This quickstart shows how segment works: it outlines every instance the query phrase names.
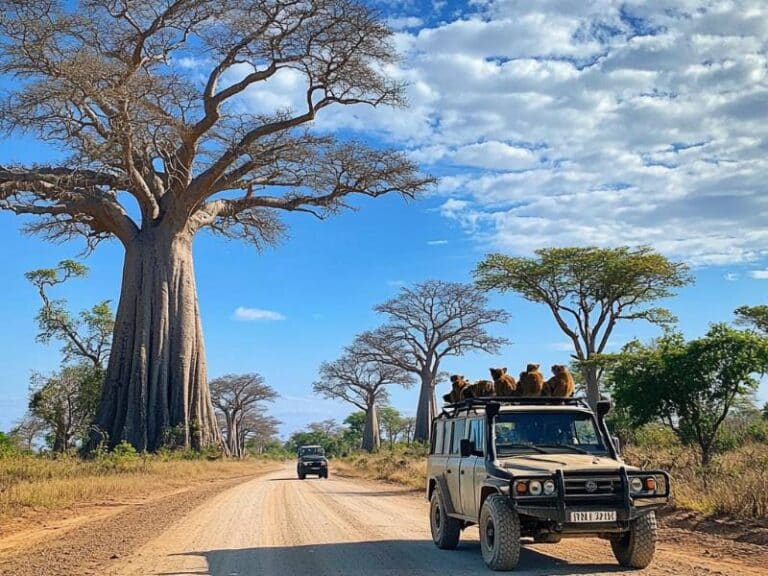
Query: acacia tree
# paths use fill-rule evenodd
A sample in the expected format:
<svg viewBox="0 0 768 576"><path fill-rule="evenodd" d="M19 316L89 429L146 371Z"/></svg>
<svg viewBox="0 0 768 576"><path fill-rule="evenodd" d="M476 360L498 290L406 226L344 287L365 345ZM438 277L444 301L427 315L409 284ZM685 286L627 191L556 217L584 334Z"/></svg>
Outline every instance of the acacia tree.
<svg viewBox="0 0 768 576"><path fill-rule="evenodd" d="M574 351L573 358L577 360L586 385L588 402L595 407L600 397L600 380L604 370L595 358L605 351L617 323L624 320L645 320L654 324L667 325L675 322L675 317L664 308L646 308L647 304L672 295L672 289L684 286L692 281L685 264L674 262L646 247L634 249L623 247L615 248L576 247L572 248L548 248L537 250L535 258L513 257L497 254L488 255L477 267L475 273L477 285L482 289L516 293L527 300L544 304L549 308L559 327L573 343Z"/></svg>
<svg viewBox="0 0 768 576"><path fill-rule="evenodd" d="M234 457L243 457L246 438L253 432L255 426L264 416L264 402L272 402L277 396L275 390L268 386L261 375L253 373L240 375L226 375L215 379L210 382L210 387L214 408L220 411L224 422L225 438L225 445L229 454Z"/></svg>
<svg viewBox="0 0 768 576"><path fill-rule="evenodd" d="M736 320L737 324L748 326L753 328L764 334L768 334L768 305L745 306L740 307L735 310Z"/></svg>
<svg viewBox="0 0 768 576"><path fill-rule="evenodd" d="M668 334L647 346L635 341L625 346L621 354L606 357L610 371L611 390L618 407L625 413L634 427L658 420L662 421L674 431L683 442L693 443L699 447L703 466L708 465L715 449L718 432L732 410L754 393L759 383L755 376L768 372L768 339L753 332L736 330L724 324L714 324L704 337L687 342L677 333Z"/></svg>
<svg viewBox="0 0 768 576"><path fill-rule="evenodd" d="M386 439L389 443L390 447L393 447L396 440L404 432L405 425L404 420L400 413L394 407L388 406L383 406L379 411L379 415L381 423L381 428L386 434Z"/></svg>
<svg viewBox="0 0 768 576"><path fill-rule="evenodd" d="M182 428L184 444L196 448L219 442L220 437L210 399L192 256L192 240L201 229L261 246L276 242L284 229L279 213L306 212L322 218L347 206L350 195L380 196L394 191L410 197L432 182L400 153L311 133L307 128L321 111L336 104L403 105L403 87L382 72L397 60L389 28L360 0L38 0L0 0L0 72L10 81L11 95L1 102L0 124L7 132L27 131L69 153L56 164L0 167L0 208L29 217L25 230L58 242L83 237L89 250L107 238L117 238L125 252L122 283L110 360L96 423L112 446L125 439L139 449L156 450L166 430ZM265 82L287 73L304 82L304 103L296 110L250 111L244 96L265 88ZM191 74L182 64L191 62L198 66Z"/></svg>
<svg viewBox="0 0 768 576"><path fill-rule="evenodd" d="M404 370L416 376L421 385L414 429L414 441L429 442L432 420L436 414L437 406L435 388L439 382L441 361L446 357L462 355L472 351L497 353L508 340L490 335L486 329L490 324L507 322L510 316L505 310L487 309L487 297L472 285L441 281L427 281L411 288L403 287L397 296L375 307L377 312L386 316L387 322L382 326L359 337L369 358Z"/></svg>
<svg viewBox="0 0 768 576"><path fill-rule="evenodd" d="M61 453L73 448L81 440L85 438L90 424L95 413L101 387L101 373L94 370L88 363L72 366L66 366L59 372L47 377L39 374L34 374L32 378L31 395L29 403L29 411L32 416L45 424L45 430L48 434L53 452Z"/></svg>
<svg viewBox="0 0 768 576"><path fill-rule="evenodd" d="M400 367L370 359L364 345L358 340L347 348L341 357L335 361L322 363L319 370L320 378L313 386L314 392L326 398L340 399L355 406L365 413L365 419L361 448L370 452L380 448L380 431L377 413L377 407L384 405L388 399L387 386L394 385L410 386L413 382L412 376Z"/></svg>
<svg viewBox="0 0 768 576"><path fill-rule="evenodd" d="M111 341L114 328L114 318L107 300L98 303L89 310L82 310L76 318L67 309L65 300L51 298L48 291L72 278L85 277L89 269L82 264L71 260L66 260L59 263L56 268L40 269L28 272L24 275L37 289L43 304L37 316L40 331L36 339L43 344L55 339L63 342L62 353L64 362L88 363L95 370L101 373L104 369L110 354Z"/></svg>

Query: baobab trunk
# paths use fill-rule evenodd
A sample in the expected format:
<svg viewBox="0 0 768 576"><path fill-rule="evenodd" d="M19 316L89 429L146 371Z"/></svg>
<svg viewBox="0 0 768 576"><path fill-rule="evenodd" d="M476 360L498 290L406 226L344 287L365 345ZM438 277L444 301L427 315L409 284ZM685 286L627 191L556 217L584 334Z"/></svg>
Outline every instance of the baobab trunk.
<svg viewBox="0 0 768 576"><path fill-rule="evenodd" d="M430 441L431 429L431 423L436 414L436 400L434 386L434 381L430 374L421 375L421 385L418 405L416 415L416 419L414 427L414 441L427 443Z"/></svg>
<svg viewBox="0 0 768 576"><path fill-rule="evenodd" d="M220 444L220 436L208 390L205 355L192 258L192 235L185 231L171 230L169 226L162 224L142 231L126 249L120 300L118 307L111 354L96 423L97 430L93 439L100 435L112 447L125 439L139 450L153 451L168 443L196 449Z"/></svg>
<svg viewBox="0 0 768 576"><path fill-rule="evenodd" d="M368 452L372 452L377 451L380 447L380 436L376 405L375 404L368 407L366 414L362 444L362 449Z"/></svg>

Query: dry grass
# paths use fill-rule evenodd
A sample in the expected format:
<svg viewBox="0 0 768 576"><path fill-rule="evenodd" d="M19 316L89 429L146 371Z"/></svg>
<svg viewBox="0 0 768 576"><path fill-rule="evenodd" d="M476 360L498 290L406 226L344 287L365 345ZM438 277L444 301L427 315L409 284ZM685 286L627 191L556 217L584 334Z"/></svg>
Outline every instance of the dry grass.
<svg viewBox="0 0 768 576"><path fill-rule="evenodd" d="M633 446L627 448L624 457L628 463L647 468L660 468L668 471L672 476L672 506L679 509L696 511L708 516L725 516L741 519L753 519L768 518L768 445L755 443L743 446L716 457L706 472L698 464L693 450L679 446L652 449ZM346 475L396 483L416 489L425 488L426 459L423 455L384 452L376 455L356 455L337 462L336 466L341 473Z"/></svg>
<svg viewBox="0 0 768 576"><path fill-rule="evenodd" d="M426 474L426 456L405 452L384 452L377 454L364 454L352 456L341 460L334 461L333 468L344 475L394 483L416 489L424 489Z"/></svg>
<svg viewBox="0 0 768 576"><path fill-rule="evenodd" d="M629 463L643 467L657 467L668 471L672 476L673 496L672 503L675 508L695 511L707 515L727 516L742 519L768 518L768 444L750 443L717 456L706 471L699 465L693 450L679 446L652 449L633 447L627 449L624 456Z"/></svg>
<svg viewBox="0 0 768 576"><path fill-rule="evenodd" d="M158 457L106 458L87 462L76 458L51 459L27 456L0 458L0 522L21 515L30 510L53 510L67 508L81 504L123 502L169 492L204 482L239 477L263 472L271 464L260 460L231 461L221 460L194 460L172 459Z"/></svg>

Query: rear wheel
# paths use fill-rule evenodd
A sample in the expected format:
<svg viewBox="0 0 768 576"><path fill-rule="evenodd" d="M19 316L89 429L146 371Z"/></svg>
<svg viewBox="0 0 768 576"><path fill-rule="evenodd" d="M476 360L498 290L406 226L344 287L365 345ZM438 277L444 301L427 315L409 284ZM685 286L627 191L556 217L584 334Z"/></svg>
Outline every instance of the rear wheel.
<svg viewBox="0 0 768 576"><path fill-rule="evenodd" d="M430 502L430 525L433 541L438 548L443 549L455 549L459 543L461 528L461 522L454 518L448 516L442 495L439 487L434 489Z"/></svg>
<svg viewBox="0 0 768 576"><path fill-rule="evenodd" d="M652 561L654 555L657 536L657 528L655 512L651 511L637 518L631 522L629 532L620 535L611 539L611 544L614 555L621 566L630 568L641 569L646 568Z"/></svg>
<svg viewBox="0 0 768 576"><path fill-rule="evenodd" d="M518 514L508 506L507 498L499 494L492 494L485 501L481 510L479 526L481 549L484 561L489 568L496 571L506 571L513 570L518 563L520 554L520 524Z"/></svg>

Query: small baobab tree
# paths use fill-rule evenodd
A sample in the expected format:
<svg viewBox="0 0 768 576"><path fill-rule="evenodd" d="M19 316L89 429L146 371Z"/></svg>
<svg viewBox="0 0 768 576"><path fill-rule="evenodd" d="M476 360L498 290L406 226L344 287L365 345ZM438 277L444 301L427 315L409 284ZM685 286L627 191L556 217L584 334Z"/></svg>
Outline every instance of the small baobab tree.
<svg viewBox="0 0 768 576"><path fill-rule="evenodd" d="M264 411L264 402L272 402L277 397L277 393L269 386L265 382L261 375L253 373L240 375L226 375L215 379L210 382L211 392L214 408L220 412L224 425L225 445L229 454L234 457L243 457L245 443L256 422L261 418L265 418Z"/></svg>
<svg viewBox="0 0 768 576"><path fill-rule="evenodd" d="M320 364L320 378L313 386L314 392L326 398L339 399L350 403L365 413L365 422L363 430L362 449L370 452L380 448L380 431L377 413L377 408L386 404L388 397L387 387L393 385L410 386L413 382L412 375L400 367L372 360L360 341L356 340L352 345L345 349L344 354L337 360Z"/></svg>
<svg viewBox="0 0 768 576"><path fill-rule="evenodd" d="M116 238L124 249L123 275L112 349L96 424L111 446L126 440L141 450L156 450L169 430L182 432L183 445L198 448L221 441L209 393L192 255L192 240L202 230L262 247L278 241L285 227L279 214L302 211L322 218L348 206L352 195L376 197L393 192L411 197L431 183L404 154L309 131L312 121L328 107L357 104L401 106L404 87L384 74L397 59L390 30L363 0L0 0L0 71L9 94L0 102L0 127L8 133L27 132L67 153L55 163L0 166L0 208L28 218L25 230L56 242L84 237L89 250L105 239ZM269 88L268 82L287 73L303 90L302 103L292 108L283 105L271 111L249 108L246 96Z"/></svg>
<svg viewBox="0 0 768 576"><path fill-rule="evenodd" d="M424 442L429 440L432 419L436 414L435 388L439 381L441 361L446 357L462 355L472 351L497 353L508 340L490 335L487 329L491 324L507 322L509 315L505 310L488 309L486 296L470 284L439 281L428 281L411 287L403 287L397 296L375 307L376 311L386 316L387 322L377 329L361 334L360 340L369 359L405 370L418 378L421 386L414 428L414 440Z"/></svg>

